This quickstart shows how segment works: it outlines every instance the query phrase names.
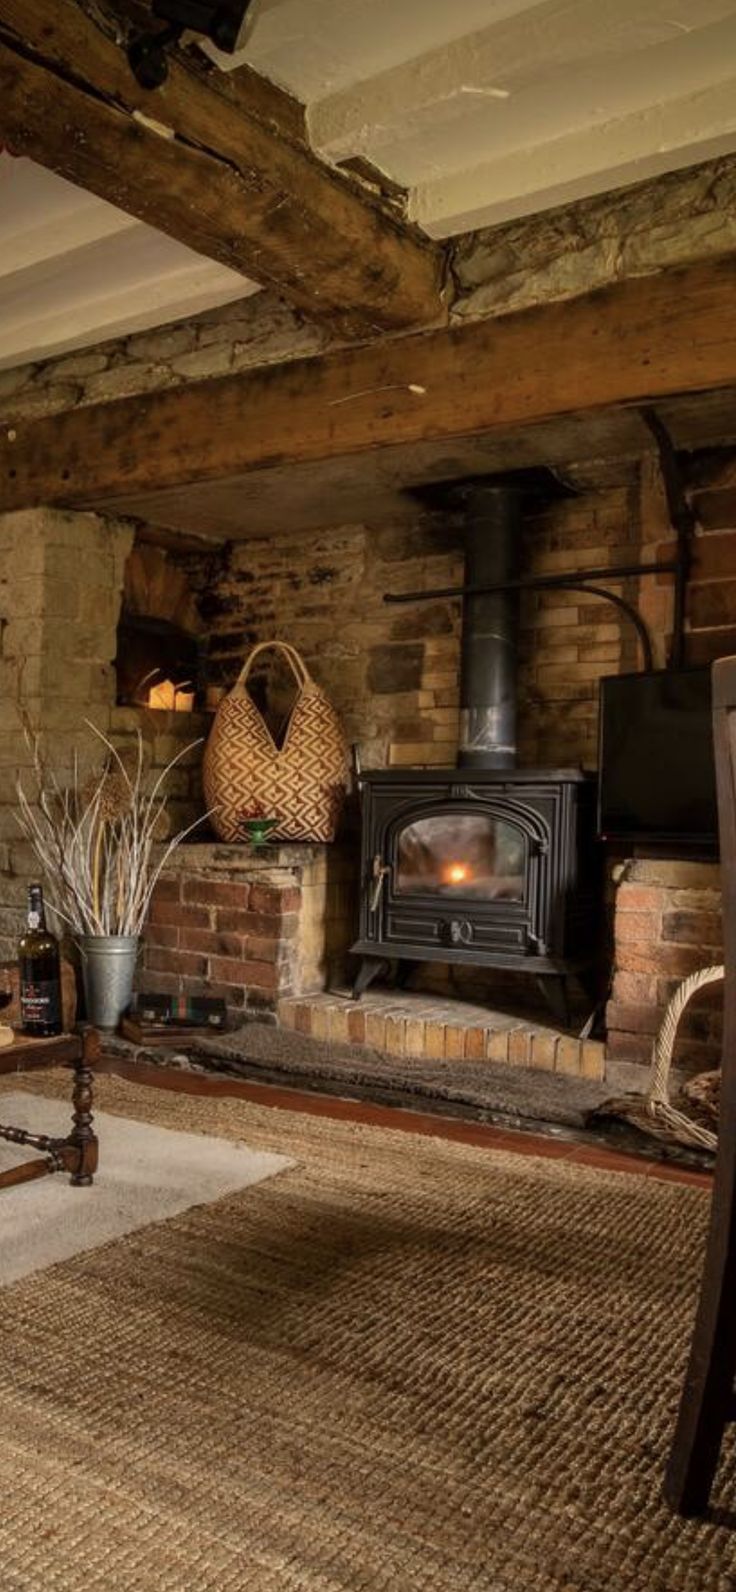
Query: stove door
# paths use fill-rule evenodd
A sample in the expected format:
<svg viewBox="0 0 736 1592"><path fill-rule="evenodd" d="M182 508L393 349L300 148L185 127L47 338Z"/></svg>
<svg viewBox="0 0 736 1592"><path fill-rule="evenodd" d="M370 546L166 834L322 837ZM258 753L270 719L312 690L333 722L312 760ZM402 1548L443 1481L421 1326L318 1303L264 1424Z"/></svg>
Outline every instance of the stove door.
<svg viewBox="0 0 736 1592"><path fill-rule="evenodd" d="M498 817L483 813L445 813L416 819L400 831L397 837L393 889L395 897L433 896L445 901L523 901L526 852L524 836L518 827Z"/></svg>
<svg viewBox="0 0 736 1592"><path fill-rule="evenodd" d="M394 827L389 839L381 937L389 944L415 946L437 954L444 947L473 960L496 951L518 957L536 953L533 904L537 895L538 853L528 829L504 812L495 811L488 805L470 810L445 805L441 812L416 812Z"/></svg>

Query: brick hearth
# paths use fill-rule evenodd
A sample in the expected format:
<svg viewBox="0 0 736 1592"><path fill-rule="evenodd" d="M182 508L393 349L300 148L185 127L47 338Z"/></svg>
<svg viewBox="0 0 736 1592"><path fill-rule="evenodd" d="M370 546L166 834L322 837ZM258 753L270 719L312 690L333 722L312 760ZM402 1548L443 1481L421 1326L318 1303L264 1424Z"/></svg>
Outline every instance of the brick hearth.
<svg viewBox="0 0 736 1592"><path fill-rule="evenodd" d="M320 1040L365 1045L385 1055L448 1061L496 1061L600 1080L604 1077L604 1044L570 1036L548 1027L471 1004L412 992L369 991L357 1002L344 993L315 994L307 998L281 997L276 1011L281 1025Z"/></svg>

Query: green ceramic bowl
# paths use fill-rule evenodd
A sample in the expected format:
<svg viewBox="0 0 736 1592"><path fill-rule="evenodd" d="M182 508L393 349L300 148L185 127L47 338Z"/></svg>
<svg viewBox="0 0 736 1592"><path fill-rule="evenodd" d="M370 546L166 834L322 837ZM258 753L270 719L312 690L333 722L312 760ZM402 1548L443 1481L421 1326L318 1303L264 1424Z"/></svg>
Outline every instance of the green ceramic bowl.
<svg viewBox="0 0 736 1592"><path fill-rule="evenodd" d="M271 831L279 825L279 818L256 817L244 819L242 825L247 840L251 845L256 847L265 844Z"/></svg>

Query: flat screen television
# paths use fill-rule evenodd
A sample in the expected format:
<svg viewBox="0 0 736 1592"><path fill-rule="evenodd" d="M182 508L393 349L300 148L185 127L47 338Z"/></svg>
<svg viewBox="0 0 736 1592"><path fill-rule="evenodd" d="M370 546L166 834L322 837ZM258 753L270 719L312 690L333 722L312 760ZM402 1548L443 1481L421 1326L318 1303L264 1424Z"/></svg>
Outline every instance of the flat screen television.
<svg viewBox="0 0 736 1592"><path fill-rule="evenodd" d="M717 813L711 713L711 682L709 669L647 672L608 677L600 681L598 830L602 839L662 846L666 844L712 851L717 849Z"/></svg>

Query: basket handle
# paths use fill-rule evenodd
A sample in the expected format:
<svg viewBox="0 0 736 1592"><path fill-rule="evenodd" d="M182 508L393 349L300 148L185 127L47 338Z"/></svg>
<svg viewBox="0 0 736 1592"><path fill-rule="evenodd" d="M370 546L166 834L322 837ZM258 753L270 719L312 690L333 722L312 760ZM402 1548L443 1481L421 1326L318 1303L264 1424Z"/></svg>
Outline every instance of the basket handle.
<svg viewBox="0 0 736 1592"><path fill-rule="evenodd" d="M301 656L291 644L278 640L258 643L251 651L244 663L234 685L233 690L244 689L254 663L258 655L268 650L277 650L283 653L292 670L300 690L303 690L310 678L309 673Z"/></svg>

